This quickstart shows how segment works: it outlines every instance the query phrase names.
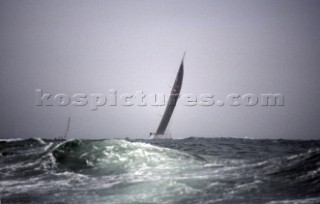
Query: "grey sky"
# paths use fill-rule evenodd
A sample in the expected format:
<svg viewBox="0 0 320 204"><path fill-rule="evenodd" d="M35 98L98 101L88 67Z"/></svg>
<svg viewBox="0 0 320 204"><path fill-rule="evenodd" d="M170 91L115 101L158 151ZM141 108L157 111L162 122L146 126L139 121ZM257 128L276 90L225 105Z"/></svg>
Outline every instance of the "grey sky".
<svg viewBox="0 0 320 204"><path fill-rule="evenodd" d="M175 111L170 129L173 137L180 138L192 136L207 137L240 137L308 139L320 139L319 79L320 57L320 1L164 1L32 1L0 0L0 103L0 134L2 138L15 137L33 137L54 138L62 135L69 115L72 119L69 137L82 138L109 138L120 137L147 138L150 131L155 131L161 119L158 115L163 113L165 107L116 107L104 106L93 112L87 107L39 107L35 105L35 89L42 89L46 93L66 93L71 95L75 93L106 93L112 88L122 93L142 90L146 93L169 93L183 53L186 49L185 72L182 93L213 93L218 100L231 93L245 94L280 93L285 96L285 106L281 107L216 107L184 107L179 102Z"/></svg>

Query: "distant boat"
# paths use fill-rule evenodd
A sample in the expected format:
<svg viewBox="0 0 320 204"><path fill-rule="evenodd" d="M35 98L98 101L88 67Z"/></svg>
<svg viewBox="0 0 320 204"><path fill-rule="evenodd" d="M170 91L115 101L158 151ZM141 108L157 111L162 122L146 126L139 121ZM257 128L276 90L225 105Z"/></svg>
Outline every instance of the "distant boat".
<svg viewBox="0 0 320 204"><path fill-rule="evenodd" d="M184 72L184 66L183 62L184 62L185 53L184 53L180 66L178 73L177 73L175 81L173 86L171 92L165 111L157 130L155 133L150 133L150 137L154 139L160 139L171 138L171 136L170 135L166 135L166 130L175 107L178 100L182 85Z"/></svg>
<svg viewBox="0 0 320 204"><path fill-rule="evenodd" d="M70 127L71 118L69 116L68 118L66 128L64 132L63 136L56 138L54 139L57 140L66 140L67 138L67 137Z"/></svg>
<svg viewBox="0 0 320 204"><path fill-rule="evenodd" d="M72 118L68 117L67 125L66 128L65 133L63 137L63 139L67 139L67 136L69 131L71 119Z"/></svg>

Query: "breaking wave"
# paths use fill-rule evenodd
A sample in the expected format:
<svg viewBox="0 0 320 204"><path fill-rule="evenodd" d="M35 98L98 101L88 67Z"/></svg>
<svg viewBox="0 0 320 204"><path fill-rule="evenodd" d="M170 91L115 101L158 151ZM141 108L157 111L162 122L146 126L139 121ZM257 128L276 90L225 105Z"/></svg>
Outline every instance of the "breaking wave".
<svg viewBox="0 0 320 204"><path fill-rule="evenodd" d="M320 203L320 151L318 141L307 142L279 140L254 140L227 138L208 139L200 138L190 138L186 139L157 141L147 140L132 141L120 140L71 140L67 141L45 140L39 138L31 139L0 140L0 190L3 203L31 202L36 203L133 203L137 202L148 203L253 203Z"/></svg>

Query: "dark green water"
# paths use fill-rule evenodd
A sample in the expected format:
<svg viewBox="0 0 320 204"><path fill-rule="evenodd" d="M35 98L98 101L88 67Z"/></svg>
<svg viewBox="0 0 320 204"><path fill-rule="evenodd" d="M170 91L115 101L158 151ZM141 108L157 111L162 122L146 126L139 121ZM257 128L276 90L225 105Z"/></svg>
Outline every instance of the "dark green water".
<svg viewBox="0 0 320 204"><path fill-rule="evenodd" d="M225 138L206 139L202 138L189 138L181 140L137 140L133 141L117 140L77 140L61 141L34 139L18 140L0 140L0 183L1 203L125 203L175 203L179 204L214 203L320 203L320 141L261 140Z"/></svg>

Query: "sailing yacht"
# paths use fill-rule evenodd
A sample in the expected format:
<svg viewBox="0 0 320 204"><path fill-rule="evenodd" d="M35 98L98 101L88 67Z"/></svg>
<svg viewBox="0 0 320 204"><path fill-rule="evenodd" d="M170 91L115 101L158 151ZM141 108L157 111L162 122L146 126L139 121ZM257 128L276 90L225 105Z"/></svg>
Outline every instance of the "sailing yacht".
<svg viewBox="0 0 320 204"><path fill-rule="evenodd" d="M172 115L179 97L182 85L184 72L184 61L185 53L184 53L180 66L179 70L176 76L176 78L173 86L171 92L165 111L157 130L155 133L150 132L150 136L154 139L167 139L171 137L170 134L167 134L166 130L170 121L170 119Z"/></svg>
<svg viewBox="0 0 320 204"><path fill-rule="evenodd" d="M68 118L67 124L66 128L65 133L63 137L64 141L65 139L66 141L67 137L70 127L71 118L69 116Z"/></svg>
<svg viewBox="0 0 320 204"><path fill-rule="evenodd" d="M67 137L70 127L71 118L69 116L68 118L66 128L64 132L64 135L57 138L54 139L56 140L66 140L67 138Z"/></svg>

